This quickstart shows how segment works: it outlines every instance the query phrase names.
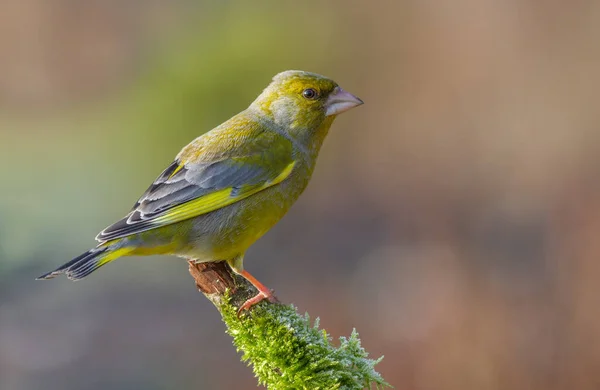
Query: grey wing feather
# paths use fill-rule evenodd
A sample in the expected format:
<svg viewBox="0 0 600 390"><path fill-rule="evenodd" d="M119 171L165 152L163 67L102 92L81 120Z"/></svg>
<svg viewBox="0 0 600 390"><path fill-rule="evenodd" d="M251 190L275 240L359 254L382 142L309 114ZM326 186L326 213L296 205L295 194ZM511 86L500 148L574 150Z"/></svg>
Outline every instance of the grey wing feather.
<svg viewBox="0 0 600 390"><path fill-rule="evenodd" d="M120 238L151 229L157 227L151 224L153 219L174 207L212 192L231 187L235 188L244 185L249 185L263 183L273 178L273 173L268 169L252 164L239 163L231 158L218 161L203 163L194 163L181 167L177 161L172 164L161 174L136 203L131 212L121 220L103 230L96 238L100 243Z"/></svg>
<svg viewBox="0 0 600 390"><path fill-rule="evenodd" d="M159 176L134 205L132 208L132 212L139 206L141 202L145 199L154 191L158 189L161 185L165 183L168 178L179 168L179 162L175 161L169 165Z"/></svg>

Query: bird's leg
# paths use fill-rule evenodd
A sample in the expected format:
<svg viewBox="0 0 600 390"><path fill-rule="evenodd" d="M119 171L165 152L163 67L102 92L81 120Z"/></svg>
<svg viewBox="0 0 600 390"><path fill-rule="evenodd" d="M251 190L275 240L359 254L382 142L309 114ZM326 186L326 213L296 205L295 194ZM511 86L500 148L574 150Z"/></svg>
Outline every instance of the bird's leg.
<svg viewBox="0 0 600 390"><path fill-rule="evenodd" d="M243 271L237 272L252 284L259 292L257 295L249 299L240 307L238 311L238 315L245 310L248 310L249 308L265 299L269 300L269 302L274 303L278 302L274 295L273 296L273 291L269 289L261 283L247 271Z"/></svg>
<svg viewBox="0 0 600 390"><path fill-rule="evenodd" d="M253 276L243 268L243 261L244 255L242 254L226 261L232 270L244 278L254 286L259 292L259 293L242 304L238 311L238 317L245 310L251 309L251 307L265 299L272 303L276 303L278 301L273 294L273 291L269 289L261 283Z"/></svg>

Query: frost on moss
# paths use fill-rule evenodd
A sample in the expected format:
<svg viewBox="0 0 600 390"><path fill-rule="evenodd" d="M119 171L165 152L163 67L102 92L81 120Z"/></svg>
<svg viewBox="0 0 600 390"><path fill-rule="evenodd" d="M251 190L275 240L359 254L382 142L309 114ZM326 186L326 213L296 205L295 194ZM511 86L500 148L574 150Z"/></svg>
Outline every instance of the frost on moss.
<svg viewBox="0 0 600 390"><path fill-rule="evenodd" d="M229 334L233 337L233 342L238 351L243 351L242 360L252 366L259 383L271 389L320 389L324 390L335 389L381 389L388 385L373 367L383 358L375 360L368 359L368 353L361 347L358 333L354 330L349 338L341 337L339 347L334 347L331 343L331 337L323 330L318 329L318 318L312 326L308 314L301 317L293 306L262 304L255 306L250 313L243 314L240 320L234 307L226 302L220 309Z"/></svg>

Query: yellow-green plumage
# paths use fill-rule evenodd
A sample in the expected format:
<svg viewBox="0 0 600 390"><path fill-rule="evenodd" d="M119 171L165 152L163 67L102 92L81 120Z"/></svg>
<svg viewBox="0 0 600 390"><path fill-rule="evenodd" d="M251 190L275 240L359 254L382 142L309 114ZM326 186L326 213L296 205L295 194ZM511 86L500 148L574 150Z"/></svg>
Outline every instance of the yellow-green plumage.
<svg viewBox="0 0 600 390"><path fill-rule="evenodd" d="M246 250L281 219L307 186L313 171L320 148L336 115L363 102L342 90L336 83L320 75L298 71L287 71L275 76L273 81L248 108L216 128L193 141L180 152L175 161L158 177L125 218L110 226L98 235L100 245L42 277L46 279L65 272L70 279L83 278L101 266L122 256L137 255L169 254L201 261L228 261L236 272L243 272L242 260Z"/></svg>

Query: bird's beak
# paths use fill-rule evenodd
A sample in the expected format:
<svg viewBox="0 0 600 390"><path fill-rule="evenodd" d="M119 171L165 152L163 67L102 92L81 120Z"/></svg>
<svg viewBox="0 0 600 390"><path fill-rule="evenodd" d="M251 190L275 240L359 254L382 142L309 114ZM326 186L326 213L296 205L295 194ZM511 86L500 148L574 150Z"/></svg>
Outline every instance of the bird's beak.
<svg viewBox="0 0 600 390"><path fill-rule="evenodd" d="M351 109L357 106L364 104L362 100L355 96L344 90L338 86L333 91L328 97L325 103L326 112L326 116L336 115Z"/></svg>

